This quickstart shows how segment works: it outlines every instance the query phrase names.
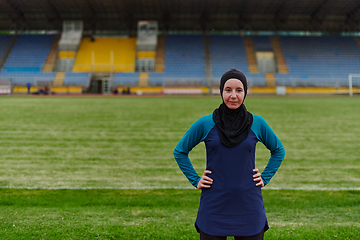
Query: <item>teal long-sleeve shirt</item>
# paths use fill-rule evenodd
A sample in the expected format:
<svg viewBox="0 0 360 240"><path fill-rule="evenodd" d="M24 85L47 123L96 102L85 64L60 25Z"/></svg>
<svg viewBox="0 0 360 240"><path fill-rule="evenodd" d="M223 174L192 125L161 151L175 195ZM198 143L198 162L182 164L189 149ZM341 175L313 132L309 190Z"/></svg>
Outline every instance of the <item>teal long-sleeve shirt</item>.
<svg viewBox="0 0 360 240"><path fill-rule="evenodd" d="M181 170L195 188L200 180L200 177L195 170L188 156L189 152L198 144L203 141L205 141L210 131L216 126L212 118L212 113L197 120L184 135L177 145L174 150L174 156ZM280 166L285 156L285 150L280 140L279 139L267 123L261 116L253 115L253 122L251 128L251 132L256 136L257 140L264 144L271 154L267 165L261 175L264 184L267 185L271 179L275 174Z"/></svg>

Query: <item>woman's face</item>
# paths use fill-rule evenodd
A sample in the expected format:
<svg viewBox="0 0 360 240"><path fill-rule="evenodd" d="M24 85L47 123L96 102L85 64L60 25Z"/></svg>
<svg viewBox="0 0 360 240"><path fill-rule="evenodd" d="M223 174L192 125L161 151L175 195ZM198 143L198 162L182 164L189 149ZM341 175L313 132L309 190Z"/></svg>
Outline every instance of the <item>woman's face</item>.
<svg viewBox="0 0 360 240"><path fill-rule="evenodd" d="M236 109L240 107L244 99L244 95L245 95L243 83L239 80L234 78L227 80L224 85L223 93L222 94L223 100L227 107L231 109Z"/></svg>

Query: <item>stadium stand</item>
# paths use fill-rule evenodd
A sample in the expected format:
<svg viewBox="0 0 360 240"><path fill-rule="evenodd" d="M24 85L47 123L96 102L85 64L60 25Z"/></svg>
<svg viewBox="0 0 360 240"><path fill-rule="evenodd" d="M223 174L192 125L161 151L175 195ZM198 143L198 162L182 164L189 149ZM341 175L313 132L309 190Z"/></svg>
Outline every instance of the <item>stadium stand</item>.
<svg viewBox="0 0 360 240"><path fill-rule="evenodd" d="M61 87L63 86L63 82L65 77L65 72L56 72L56 75L54 76L53 87Z"/></svg>
<svg viewBox="0 0 360 240"><path fill-rule="evenodd" d="M150 87L151 86L162 86L164 82L163 83L164 79L164 73L160 72L149 72L149 79L148 79Z"/></svg>
<svg viewBox="0 0 360 240"><path fill-rule="evenodd" d="M10 79L13 85L26 85L27 83L36 84L37 81L52 81L54 78L55 72L40 72L42 70L51 48L51 45L54 39L54 35L19 35L17 40L6 61L3 68L0 73L0 78Z"/></svg>
<svg viewBox="0 0 360 240"><path fill-rule="evenodd" d="M253 36L252 38L253 40L255 51L273 51L272 45L270 40L268 36Z"/></svg>
<svg viewBox="0 0 360 240"><path fill-rule="evenodd" d="M210 38L211 43L210 45L212 69L213 85L219 85L219 80L224 72L230 68L234 67L241 70L248 78L249 84L262 86L266 85L266 81L263 73L249 73L249 67L243 38L238 35L211 35Z"/></svg>
<svg viewBox="0 0 360 240"><path fill-rule="evenodd" d="M51 48L51 45L54 39L54 35L19 35L18 39L9 56L3 68L4 71L11 72L39 72L42 70Z"/></svg>
<svg viewBox="0 0 360 240"><path fill-rule="evenodd" d="M163 35L159 35L158 38L157 46L156 51L156 55L155 72L164 72L164 68L165 50L165 36Z"/></svg>
<svg viewBox="0 0 360 240"><path fill-rule="evenodd" d="M63 85L66 86L77 86L88 87L90 83L90 73L85 73L69 72L65 72L65 76L63 79Z"/></svg>
<svg viewBox="0 0 360 240"><path fill-rule="evenodd" d="M360 61L360 49L353 37L330 36L314 37L289 37L280 37L280 40L289 71L289 75L280 74L276 73L276 77L278 84L293 85L321 86L346 85L348 84L348 73L356 73L359 71Z"/></svg>
<svg viewBox="0 0 360 240"><path fill-rule="evenodd" d="M10 80L16 86L43 81L52 81L52 87L66 88L71 83L75 87L90 82L88 92L96 93L93 86L107 86L100 81L114 79L114 84L127 88L125 85L141 87L175 87L184 88L217 86L222 73L232 67L238 68L245 73L249 81L249 87L258 86L262 89L269 88L275 89L278 84L294 87L320 87L337 89L348 86L348 74L359 74L360 52L360 45L358 23L355 17L359 10L359 3L354 0L345 4L341 1L332 1L312 0L301 6L295 1L250 1L240 8L233 2L223 4L217 0L203 8L202 3L177 1L172 9L161 1L148 1L146 6L139 2L120 6L110 1L93 0L93 6L99 14L89 24L89 16L93 16L93 8L89 8L87 1L77 1L75 9L73 1L56 1L52 4L44 4L40 1L13 0L5 2L3 8L8 13L0 23L0 80ZM158 11L167 13L160 18L153 18L158 15ZM154 28L140 28L152 22ZM118 15L134 17L124 17L118 22ZM242 12L245 8L248 16L244 17ZM91 74L90 81L85 73ZM147 19L157 19L156 23ZM155 42L156 33L160 33ZM71 75L72 71L80 75ZM49 19L49 14L55 17ZM143 37L149 38L138 41ZM103 15L108 17L99 19Z"/></svg>
<svg viewBox="0 0 360 240"><path fill-rule="evenodd" d="M45 72L52 72L54 69L54 65L55 65L57 49L58 49L59 36L57 35L52 43L51 48L46 60L42 71Z"/></svg>
<svg viewBox="0 0 360 240"><path fill-rule="evenodd" d="M204 48L203 38L202 35L183 35L171 34L167 35L165 43L165 69L164 74L155 74L157 76L162 78L165 84L177 85L198 84L206 84L205 77ZM150 82L157 80L153 79L154 75L148 77Z"/></svg>
<svg viewBox="0 0 360 240"><path fill-rule="evenodd" d="M250 35L245 37L243 37L245 47L246 55L248 63L249 69L249 73L257 73L259 72L258 69L256 57L255 49L253 41Z"/></svg>
<svg viewBox="0 0 360 240"><path fill-rule="evenodd" d="M148 82L149 77L149 73L147 72L140 72L138 78L138 86L141 87L148 87L149 85L149 80Z"/></svg>
<svg viewBox="0 0 360 240"><path fill-rule="evenodd" d="M136 43L136 38L95 38L92 42L92 39L88 37L84 37L82 41L74 63L73 72L91 72L89 71L98 72L135 72ZM113 60L114 68L113 70L111 64ZM92 70L92 61L94 61L94 65ZM113 54L113 59L111 59L111 54Z"/></svg>
<svg viewBox="0 0 360 240"><path fill-rule="evenodd" d="M127 86L135 86L138 84L139 78L139 73L137 72L131 72L127 73L123 72L119 72L114 74L113 79L112 86L116 87Z"/></svg>
<svg viewBox="0 0 360 240"><path fill-rule="evenodd" d="M19 72L11 72L1 71L0 74L0 78L3 79L10 79L12 84L12 85L16 85L25 86L27 83L36 84L37 81L53 81L54 77L56 73L54 72L23 72L25 71Z"/></svg>
<svg viewBox="0 0 360 240"><path fill-rule="evenodd" d="M253 42L254 50L255 53L260 52L274 52L274 50L271 42L269 36L253 36L252 38ZM272 61L274 67L273 71L269 71L271 72L266 71L265 75L266 83L267 86L275 86L276 84L274 72L276 65L274 61ZM260 65L259 67L258 65L258 71L261 72L263 71L261 69L259 70ZM258 61L259 61L258 57L257 60ZM259 64L257 63L256 63L257 65Z"/></svg>
<svg viewBox="0 0 360 240"><path fill-rule="evenodd" d="M218 80L226 70L233 67L239 69L245 73L245 74L249 73L249 69L246 57L246 54L243 39L239 36L235 36L229 35L231 36L221 35L210 35L210 52L212 67L212 73L214 80L215 78L218 84Z"/></svg>
<svg viewBox="0 0 360 240"><path fill-rule="evenodd" d="M277 64L277 69L278 73L287 74L288 72L288 70L284 55L283 54L282 48L278 37L273 37L275 36L271 37L271 41L275 55Z"/></svg>
<svg viewBox="0 0 360 240"><path fill-rule="evenodd" d="M77 57L73 71L41 72L43 68L54 40L54 35L19 35L19 36L0 73L0 78L11 80L13 86L25 86L28 82L35 86L38 81L54 81L54 86L61 87L75 86L85 88L90 86L91 64L91 52L95 51L95 67L94 72L112 72L110 52L113 51L114 72L112 86L116 87L139 86L149 87L160 86L207 86L204 36L200 34L170 34L163 37L163 64L160 71L164 70L164 72L150 72L141 74L135 71L135 58L155 58L158 52L136 52L136 43L135 38L96 38L94 42L89 38L84 38L78 52L60 51L58 55L58 60ZM270 77L274 77L278 85L297 86L331 87L348 86L348 73L357 73L360 65L360 48L356 39L351 37L329 36L316 37L312 36L279 36L275 37L263 36L218 35L213 34L208 37L210 43L209 52L211 67L212 83L215 87L224 71L232 67L240 69L244 72L249 81L249 86L269 86L268 75L251 71L245 42L251 42L254 54L258 51L271 51L275 53L276 59L283 62L284 72L275 72ZM0 54L2 54L14 35L0 35ZM278 56L280 51L282 56Z"/></svg>

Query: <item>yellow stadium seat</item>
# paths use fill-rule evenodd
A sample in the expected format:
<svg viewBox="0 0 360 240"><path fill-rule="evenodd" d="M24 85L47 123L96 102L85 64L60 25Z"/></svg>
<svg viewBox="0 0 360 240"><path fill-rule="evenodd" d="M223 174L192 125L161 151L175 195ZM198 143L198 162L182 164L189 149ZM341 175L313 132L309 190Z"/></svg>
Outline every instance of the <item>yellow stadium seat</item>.
<svg viewBox="0 0 360 240"><path fill-rule="evenodd" d="M75 56L75 52L73 51L61 51L58 53L58 57L61 58L74 58Z"/></svg>
<svg viewBox="0 0 360 240"><path fill-rule="evenodd" d="M154 51L141 51L137 52L137 58L155 58L156 54Z"/></svg>
<svg viewBox="0 0 360 240"><path fill-rule="evenodd" d="M73 72L91 72L89 71L98 72L135 72L136 43L136 38L97 38L93 41L89 38L84 38L82 41L74 63Z"/></svg>

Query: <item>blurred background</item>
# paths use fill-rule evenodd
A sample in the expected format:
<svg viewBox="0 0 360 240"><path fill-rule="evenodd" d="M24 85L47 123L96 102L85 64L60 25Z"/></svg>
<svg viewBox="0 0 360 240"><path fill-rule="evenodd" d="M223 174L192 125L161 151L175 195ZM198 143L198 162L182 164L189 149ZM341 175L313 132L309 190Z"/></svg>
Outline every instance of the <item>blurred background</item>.
<svg viewBox="0 0 360 240"><path fill-rule="evenodd" d="M218 92L218 82L223 72L232 67L240 69L249 79L250 93L285 94L300 93L352 94L359 92L360 66L360 3L356 0L339 1L335 0L260 0L256 1L234 0L101 0L0 0L0 94L152 94L209 94Z"/></svg>

